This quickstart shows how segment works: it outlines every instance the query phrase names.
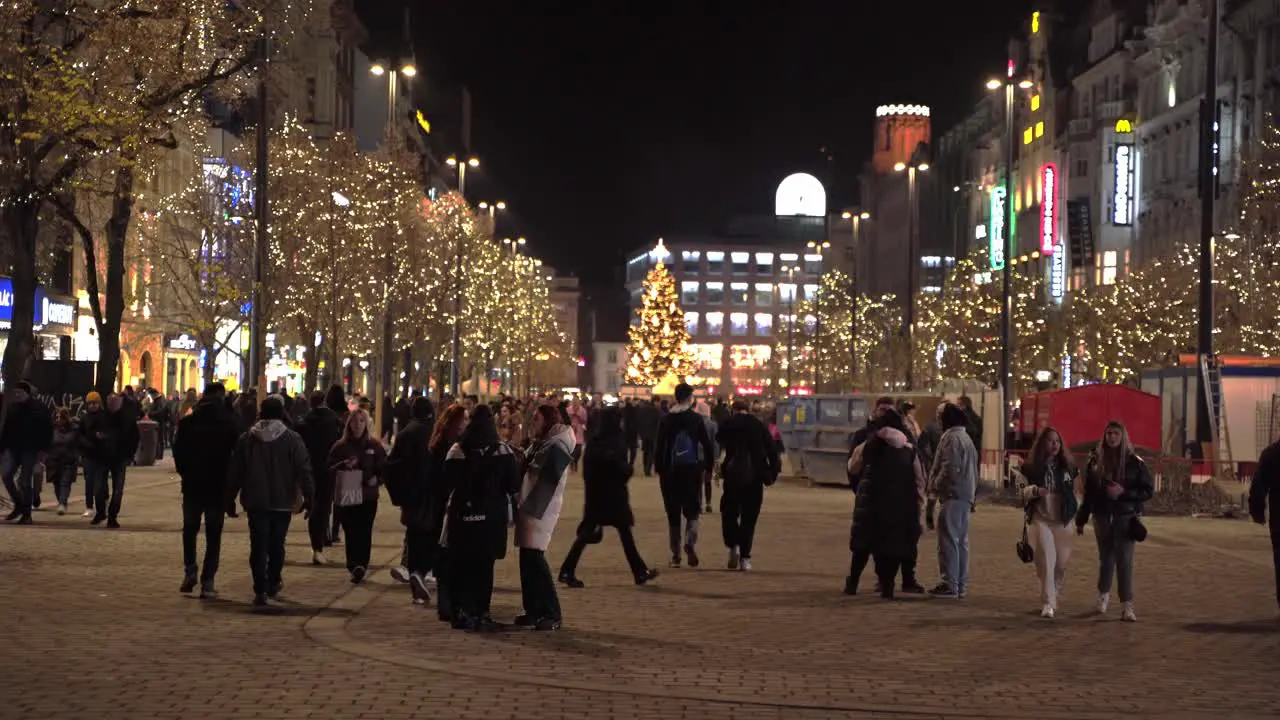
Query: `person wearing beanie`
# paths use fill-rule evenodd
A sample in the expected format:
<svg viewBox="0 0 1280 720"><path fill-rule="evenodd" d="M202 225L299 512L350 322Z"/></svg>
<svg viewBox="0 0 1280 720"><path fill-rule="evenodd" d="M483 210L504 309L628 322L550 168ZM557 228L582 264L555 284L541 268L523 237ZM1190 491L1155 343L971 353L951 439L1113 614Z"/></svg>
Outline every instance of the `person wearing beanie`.
<svg viewBox="0 0 1280 720"><path fill-rule="evenodd" d="M52 443L53 435L52 419L44 406L32 394L32 387L27 382L16 382L8 390L10 397L9 414L0 434L0 465L3 469L3 483L13 502L13 510L6 520L22 524L32 524L31 514L37 498L34 482L34 471L40 455L48 450Z"/></svg>
<svg viewBox="0 0 1280 720"><path fill-rule="evenodd" d="M101 394L94 390L85 395L84 406L77 423L78 442L85 478L85 510L81 517L88 518L94 517L98 483L103 480L107 464L106 459L113 451L115 433L109 422Z"/></svg>
<svg viewBox="0 0 1280 720"><path fill-rule="evenodd" d="M248 517L250 541L250 564L253 577L254 607L266 606L268 598L276 598L283 589L282 571L284 565L285 543L292 514L298 511L308 512L314 499L314 485L310 461L304 440L283 422L285 414L283 401L277 396L270 396L262 402L257 422L237 440L228 473L229 503L234 503L237 496Z"/></svg>

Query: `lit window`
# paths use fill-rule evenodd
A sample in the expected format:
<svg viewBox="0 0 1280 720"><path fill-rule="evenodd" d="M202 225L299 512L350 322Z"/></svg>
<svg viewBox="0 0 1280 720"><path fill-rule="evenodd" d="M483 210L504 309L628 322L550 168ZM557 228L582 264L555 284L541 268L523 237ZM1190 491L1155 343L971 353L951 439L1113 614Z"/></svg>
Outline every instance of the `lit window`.
<svg viewBox="0 0 1280 720"><path fill-rule="evenodd" d="M756 274L761 275L772 275L773 271L773 253L765 252L755 254L756 270Z"/></svg>
<svg viewBox="0 0 1280 720"><path fill-rule="evenodd" d="M804 293L804 300L810 302L816 301L818 290L818 284L806 284L803 289Z"/></svg>
<svg viewBox="0 0 1280 720"><path fill-rule="evenodd" d="M749 273L750 253L744 252L731 252L732 269L732 273L736 275Z"/></svg>
<svg viewBox="0 0 1280 720"><path fill-rule="evenodd" d="M781 253L779 256L780 261L784 263L796 262L799 258L798 254L794 253Z"/></svg>
<svg viewBox="0 0 1280 720"><path fill-rule="evenodd" d="M707 269L707 274L722 274L724 270L724 265L725 253L718 251L710 251L706 253Z"/></svg>
<svg viewBox="0 0 1280 720"><path fill-rule="evenodd" d="M1024 130L1023 139L1025 144L1031 144L1033 140L1033 127L1028 127Z"/></svg>
<svg viewBox="0 0 1280 720"><path fill-rule="evenodd" d="M922 291L926 293L938 293L942 290L941 286L935 285L925 285L921 287Z"/></svg>
<svg viewBox="0 0 1280 720"><path fill-rule="evenodd" d="M1044 130L1045 126L1043 121L1038 121L1035 125L1034 134L1036 138L1041 138L1044 134Z"/></svg>
<svg viewBox="0 0 1280 720"><path fill-rule="evenodd" d="M773 291L773 285L770 283L755 283L755 303L757 307L768 307L772 305Z"/></svg>
<svg viewBox="0 0 1280 720"><path fill-rule="evenodd" d="M711 312L706 314L706 334L709 336L721 336L723 332L724 313L720 312Z"/></svg>
<svg viewBox="0 0 1280 720"><path fill-rule="evenodd" d="M699 321L699 312L685 312L685 325L687 332L691 335L696 335L698 331Z"/></svg>
<svg viewBox="0 0 1280 720"><path fill-rule="evenodd" d="M683 281L681 284L681 303L687 305L697 305L699 298L699 283L696 281Z"/></svg>
<svg viewBox="0 0 1280 720"><path fill-rule="evenodd" d="M817 320L815 316L810 314L805 316L803 320L806 330L811 333L815 333L817 326Z"/></svg>
<svg viewBox="0 0 1280 720"><path fill-rule="evenodd" d="M1032 111L1037 111L1040 109L1041 101L1041 96L1038 94L1036 94L1031 97L1030 103L1030 107Z"/></svg>
<svg viewBox="0 0 1280 720"><path fill-rule="evenodd" d="M755 335L763 337L767 337L772 335L773 321L773 316L768 313L757 313L754 315Z"/></svg>
<svg viewBox="0 0 1280 720"><path fill-rule="evenodd" d="M732 313L730 316L730 334L733 336L745 336L747 332L748 315L745 313Z"/></svg>
<svg viewBox="0 0 1280 720"><path fill-rule="evenodd" d="M749 285L746 283L736 283L731 283L731 291L730 293L731 303L736 306L745 306L748 301L748 291Z"/></svg>
<svg viewBox="0 0 1280 720"><path fill-rule="evenodd" d="M722 304L724 301L724 283L720 282L710 282L706 284L706 302L711 305Z"/></svg>
<svg viewBox="0 0 1280 720"><path fill-rule="evenodd" d="M1031 26L1031 30L1032 34L1037 34L1040 29L1040 14L1039 10L1032 13Z"/></svg>
<svg viewBox="0 0 1280 720"><path fill-rule="evenodd" d="M821 274L822 270L822 254L806 254L804 257L804 272L813 275Z"/></svg>
<svg viewBox="0 0 1280 720"><path fill-rule="evenodd" d="M699 269L700 259L701 252L697 251L683 251L681 254L681 268L684 273L689 274L697 274Z"/></svg>
<svg viewBox="0 0 1280 720"><path fill-rule="evenodd" d="M786 303L792 303L796 301L797 285L795 284L785 283L783 284L779 284L779 293L781 302Z"/></svg>
<svg viewBox="0 0 1280 720"><path fill-rule="evenodd" d="M1172 78L1169 82L1167 93L1168 106L1171 108L1175 107L1177 103L1177 93L1176 82Z"/></svg>
<svg viewBox="0 0 1280 720"><path fill-rule="evenodd" d="M942 256L923 256L920 258L921 266L925 268L939 268L942 264Z"/></svg>
<svg viewBox="0 0 1280 720"><path fill-rule="evenodd" d="M1117 277L1117 252L1113 250L1109 250L1103 252L1102 265L1102 273L1101 284L1106 285L1111 285L1116 283Z"/></svg>

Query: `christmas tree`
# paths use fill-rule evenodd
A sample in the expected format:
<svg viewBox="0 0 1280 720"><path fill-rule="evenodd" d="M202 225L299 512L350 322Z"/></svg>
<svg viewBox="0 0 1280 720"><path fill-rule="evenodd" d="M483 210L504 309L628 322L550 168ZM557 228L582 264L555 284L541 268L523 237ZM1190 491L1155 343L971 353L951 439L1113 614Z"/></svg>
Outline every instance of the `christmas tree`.
<svg viewBox="0 0 1280 720"><path fill-rule="evenodd" d="M640 320L630 328L629 357L625 380L630 384L654 386L670 374L682 380L694 371L691 352L687 348L690 339L685 324L684 313L679 304L675 280L661 260L667 254L660 240L655 254L658 260L657 265L649 272L643 285L642 304L638 311Z"/></svg>

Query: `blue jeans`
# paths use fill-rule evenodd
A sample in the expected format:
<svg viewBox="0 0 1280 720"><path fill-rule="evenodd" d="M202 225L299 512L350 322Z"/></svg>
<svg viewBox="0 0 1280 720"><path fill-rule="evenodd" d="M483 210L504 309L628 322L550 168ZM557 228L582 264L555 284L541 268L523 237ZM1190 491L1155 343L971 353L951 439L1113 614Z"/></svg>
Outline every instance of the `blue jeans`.
<svg viewBox="0 0 1280 720"><path fill-rule="evenodd" d="M250 563L253 581L253 590L255 595L264 594L281 582L285 553L285 543L292 515L290 511L247 511L250 540Z"/></svg>
<svg viewBox="0 0 1280 720"><path fill-rule="evenodd" d="M31 515L35 494L34 481L34 470L37 463L37 453L33 451L22 451L6 450L0 463L2 467L3 483L13 502L15 512L24 515Z"/></svg>
<svg viewBox="0 0 1280 720"><path fill-rule="evenodd" d="M941 581L956 593L967 590L969 565L969 524L972 505L969 501L956 499L947 499L942 501L937 523L938 552Z"/></svg>
<svg viewBox="0 0 1280 720"><path fill-rule="evenodd" d="M64 465L58 465L51 463L46 463L46 475L53 485L56 499L60 506L68 505L71 486L76 478L77 468L75 462Z"/></svg>

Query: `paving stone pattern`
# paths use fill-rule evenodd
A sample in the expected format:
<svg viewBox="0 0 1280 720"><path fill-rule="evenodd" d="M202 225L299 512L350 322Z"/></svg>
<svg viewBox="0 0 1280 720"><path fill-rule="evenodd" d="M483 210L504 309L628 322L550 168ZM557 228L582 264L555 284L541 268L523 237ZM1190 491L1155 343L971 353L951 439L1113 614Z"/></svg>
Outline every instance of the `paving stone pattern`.
<svg viewBox="0 0 1280 720"><path fill-rule="evenodd" d="M1264 529L1239 521L1151 518L1151 540L1138 548L1138 624L1093 615L1096 552L1089 534L1078 540L1058 620L1041 620L1033 569L1018 562L1013 553L1020 515L1009 509L983 506L973 518L973 589L965 601L911 597L889 604L873 596L842 597L852 496L839 490L778 486L768 491L750 574L725 570L718 515L703 516L700 569L668 570L664 522L655 479L632 480L641 552L663 575L648 588L632 585L615 533L587 551L579 571L586 589L560 589L566 625L560 633L467 634L449 630L381 570L359 589L348 584L339 547L331 567L313 568L302 518L291 529L283 601L265 612L251 610L245 520L228 519L217 601L203 601L177 593L181 577L180 504L176 480L165 466L131 470L119 531L92 527L78 516L38 512L34 527L0 526L1 670L12 688L0 704L0 718L472 718L500 719L721 718L797 720L860 717L1274 717L1280 710L1280 686L1273 682L1280 657L1280 623L1275 621L1269 547ZM499 567L495 614L507 620L521 611L514 552ZM374 564L385 564L400 555L399 515L387 504L378 518ZM580 478L574 478L551 556L556 567L568 547L581 507ZM920 581L937 581L934 536L928 533L921 546Z"/></svg>

